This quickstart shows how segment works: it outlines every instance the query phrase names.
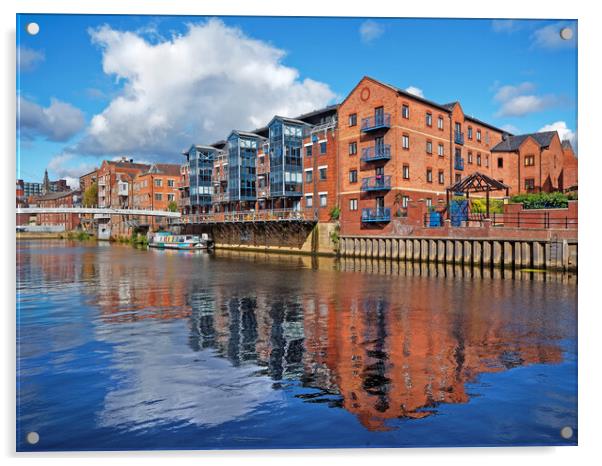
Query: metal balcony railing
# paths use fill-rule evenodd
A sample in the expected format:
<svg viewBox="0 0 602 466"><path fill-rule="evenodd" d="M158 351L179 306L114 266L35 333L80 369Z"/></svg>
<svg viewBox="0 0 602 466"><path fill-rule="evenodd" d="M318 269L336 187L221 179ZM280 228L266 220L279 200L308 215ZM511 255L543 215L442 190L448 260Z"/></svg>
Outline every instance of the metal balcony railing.
<svg viewBox="0 0 602 466"><path fill-rule="evenodd" d="M391 208L378 208L371 209L373 208L366 208L362 209L362 213L361 220L364 223L389 222L391 218Z"/></svg>
<svg viewBox="0 0 602 466"><path fill-rule="evenodd" d="M454 135L454 140L456 144L464 145L464 133L460 131L455 130Z"/></svg>
<svg viewBox="0 0 602 466"><path fill-rule="evenodd" d="M389 113L385 113L383 114L375 115L375 116L362 119L361 126L361 130L364 132L368 132L377 130L382 129L386 129L390 128L390 122L391 118Z"/></svg>
<svg viewBox="0 0 602 466"><path fill-rule="evenodd" d="M464 159L461 157L455 157L454 164L455 171L456 170L464 170Z"/></svg>
<svg viewBox="0 0 602 466"><path fill-rule="evenodd" d="M391 156L390 144L382 144L365 148L362 151L362 156L361 158L363 162L368 162L384 160L390 160Z"/></svg>
<svg viewBox="0 0 602 466"><path fill-rule="evenodd" d="M365 178L362 179L361 191L376 191L387 190L391 189L391 175L377 175L377 176Z"/></svg>

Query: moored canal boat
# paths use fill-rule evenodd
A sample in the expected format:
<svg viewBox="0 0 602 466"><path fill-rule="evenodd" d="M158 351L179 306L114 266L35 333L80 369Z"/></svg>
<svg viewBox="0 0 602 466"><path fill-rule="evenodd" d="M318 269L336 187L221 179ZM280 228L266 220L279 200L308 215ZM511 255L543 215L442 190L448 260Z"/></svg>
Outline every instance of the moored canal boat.
<svg viewBox="0 0 602 466"><path fill-rule="evenodd" d="M151 238L149 242L149 247L164 249L193 250L213 248L214 243L207 234L197 235L177 235L167 232L156 232Z"/></svg>

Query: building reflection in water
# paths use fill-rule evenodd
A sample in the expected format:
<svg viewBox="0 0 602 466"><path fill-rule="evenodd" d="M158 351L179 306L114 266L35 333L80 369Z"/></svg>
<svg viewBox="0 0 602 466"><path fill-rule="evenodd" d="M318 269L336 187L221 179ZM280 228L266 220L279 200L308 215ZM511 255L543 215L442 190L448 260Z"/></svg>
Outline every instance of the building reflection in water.
<svg viewBox="0 0 602 466"><path fill-rule="evenodd" d="M256 393L249 408L273 397L266 394L262 380L269 380L272 392L297 383L302 389L298 397L306 402L339 406L356 416L364 428L375 431L390 429L393 418L419 419L436 413L439 403L468 403L467 383L474 382L480 374L503 371L522 365L562 362L560 339L573 336L574 329L563 327L565 320L558 310L550 309L545 286L536 286L541 279L553 284L576 280L572 276L548 274L525 274L457 267L348 260L344 262L323 259L218 253L217 257L189 258L145 251L123 260L113 253L110 259L101 259L102 251L82 254L77 267L58 267L54 261L31 255L37 266L48 269L47 277L59 270L86 284L91 301L100 308L102 323L117 326L147 319L184 319L189 327L187 346L194 353L210 351L213 356L230 363L229 371L220 365L219 377L240 379L254 373ZM145 349L162 351L160 345L181 345L167 336L145 344L114 329L107 339L118 345L144 345ZM157 371L178 371L177 367L163 367L159 356L138 363ZM158 383L161 379L156 373L138 377L139 383ZM137 396L165 395L165 390L148 387ZM200 370L195 375L199 381L210 372ZM228 403L228 397L217 397L214 402ZM182 390L175 384L169 390ZM191 399L196 396L189 386Z"/></svg>

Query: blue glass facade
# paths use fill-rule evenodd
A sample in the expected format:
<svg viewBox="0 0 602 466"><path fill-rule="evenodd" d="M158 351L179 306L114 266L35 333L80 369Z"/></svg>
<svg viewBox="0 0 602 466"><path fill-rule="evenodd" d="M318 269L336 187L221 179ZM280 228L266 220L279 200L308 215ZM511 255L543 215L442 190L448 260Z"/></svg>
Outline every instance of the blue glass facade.
<svg viewBox="0 0 602 466"><path fill-rule="evenodd" d="M248 133L243 133L235 131L231 133L228 139L228 193L230 202L244 202L255 201L257 196L256 187L256 162L258 147L261 139L259 136Z"/></svg>
<svg viewBox="0 0 602 466"><path fill-rule="evenodd" d="M299 198L303 195L302 180L303 164L301 151L303 143L303 130L306 125L301 122L296 123L289 120L275 117L268 127L269 131L270 181L270 194L271 198L280 197L294 197Z"/></svg>
<svg viewBox="0 0 602 466"><path fill-rule="evenodd" d="M187 157L189 166L190 192L190 204L193 211L198 212L206 212L210 210L211 205L213 160L218 150L212 147L206 146L192 146L188 152Z"/></svg>

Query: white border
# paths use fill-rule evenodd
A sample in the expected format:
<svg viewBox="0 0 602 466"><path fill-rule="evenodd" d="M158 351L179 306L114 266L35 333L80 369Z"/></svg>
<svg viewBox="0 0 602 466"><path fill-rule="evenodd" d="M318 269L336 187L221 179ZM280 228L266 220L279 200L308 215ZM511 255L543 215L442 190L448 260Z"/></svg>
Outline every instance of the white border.
<svg viewBox="0 0 602 466"><path fill-rule="evenodd" d="M3 368L2 399L5 403L1 435L3 456L9 459L5 464L15 464L15 326L14 307L15 303L14 232L13 197L15 137L15 12L155 14L252 15L293 15L409 17L460 17L577 18L579 22L579 69L580 237L579 310L583 317L579 321L579 447L543 448L361 450L194 452L152 452L19 454L19 464L32 464L43 458L47 464L67 464L106 465L107 459L127 458L129 464L162 465L167 461L197 465L203 460L221 464L302 465L319 460L355 465L370 463L381 465L411 461L421 465L435 463L471 465L502 465L541 462L547 465L571 465L592 463L601 443L599 438L601 370L598 356L602 354L599 333L602 321L597 293L602 259L598 228L601 224L599 184L602 173L602 160L598 138L602 100L600 80L601 73L599 55L602 40L599 14L594 8L595 2L567 2L555 0L543 2L527 2L523 0L507 0L501 2L431 0L427 2L393 2L384 0L332 2L320 0L306 0L302 2L226 0L172 0L168 2L156 0L105 0L101 1L61 0L5 0L1 3L3 32L2 91L4 95L1 125L7 169L3 170L5 211L9 216L3 224L2 258L5 258L0 279L7 304L3 310Z"/></svg>

